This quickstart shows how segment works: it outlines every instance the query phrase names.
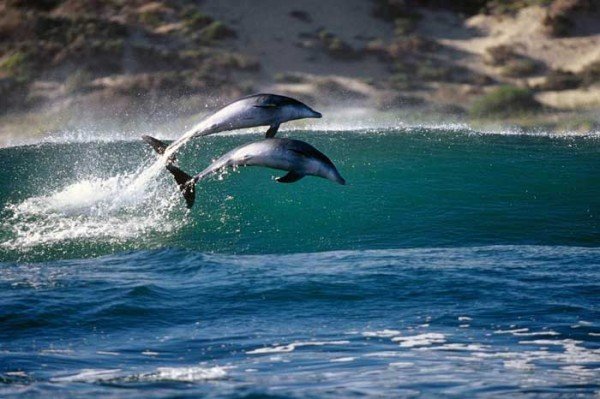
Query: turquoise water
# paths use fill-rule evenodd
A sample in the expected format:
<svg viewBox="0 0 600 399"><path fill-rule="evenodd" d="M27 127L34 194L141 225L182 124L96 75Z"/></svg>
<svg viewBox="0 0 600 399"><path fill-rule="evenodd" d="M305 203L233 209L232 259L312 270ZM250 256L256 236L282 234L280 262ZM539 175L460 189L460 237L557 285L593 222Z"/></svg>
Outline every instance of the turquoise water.
<svg viewBox="0 0 600 399"><path fill-rule="evenodd" d="M404 128L380 130L281 133L311 143L330 157L349 184L343 187L316 177L285 185L272 180L284 173L255 167L227 172L198 185L196 206L188 213L171 177L165 172L141 182L138 175L156 159L142 141L62 142L0 149L0 395L156 397L186 396L229 397L307 397L556 396L597 395L600 390L600 329L598 302L600 270L600 140L596 137L484 134L456 128ZM215 136L194 142L180 153L181 168L193 174L231 147L260 137L245 135Z"/></svg>

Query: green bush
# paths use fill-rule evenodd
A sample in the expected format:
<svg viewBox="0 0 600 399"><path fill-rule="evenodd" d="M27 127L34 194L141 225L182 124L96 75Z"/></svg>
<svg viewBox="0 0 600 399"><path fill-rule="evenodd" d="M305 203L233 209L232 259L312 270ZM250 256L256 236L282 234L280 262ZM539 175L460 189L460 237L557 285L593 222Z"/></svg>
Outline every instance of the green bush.
<svg viewBox="0 0 600 399"><path fill-rule="evenodd" d="M473 104L470 110L470 115L477 118L496 117L505 117L526 114L541 109L540 103L536 101L531 90L523 88L519 88L512 86L501 86L478 98Z"/></svg>
<svg viewBox="0 0 600 399"><path fill-rule="evenodd" d="M220 21L214 21L207 26L201 30L200 35L201 39L205 41L214 41L228 38L237 36L235 32Z"/></svg>
<svg viewBox="0 0 600 399"><path fill-rule="evenodd" d="M194 8L189 8L184 11L182 18L186 26L191 29L200 29L205 27L209 25L213 22L213 19L209 16Z"/></svg>
<svg viewBox="0 0 600 399"><path fill-rule="evenodd" d="M435 63L430 60L419 62L416 66L416 75L421 79L427 81L445 81L450 80L452 74L451 67L437 63Z"/></svg>
<svg viewBox="0 0 600 399"><path fill-rule="evenodd" d="M18 51L0 59L0 72L4 73L4 74L14 78L19 81L28 81L30 78L30 66L28 60L28 56L24 52Z"/></svg>

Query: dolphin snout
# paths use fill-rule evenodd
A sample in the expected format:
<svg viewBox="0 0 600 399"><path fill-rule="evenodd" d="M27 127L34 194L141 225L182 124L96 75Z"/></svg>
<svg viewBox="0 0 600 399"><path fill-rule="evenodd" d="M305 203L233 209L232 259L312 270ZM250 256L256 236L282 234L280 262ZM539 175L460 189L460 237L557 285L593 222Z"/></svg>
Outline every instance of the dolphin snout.
<svg viewBox="0 0 600 399"><path fill-rule="evenodd" d="M321 118L322 116L322 114L321 113L316 111L311 108L307 107L310 112L310 116L308 117L315 118Z"/></svg>
<svg viewBox="0 0 600 399"><path fill-rule="evenodd" d="M341 176L337 170L330 175L329 179L341 185L345 185L346 184L346 180Z"/></svg>

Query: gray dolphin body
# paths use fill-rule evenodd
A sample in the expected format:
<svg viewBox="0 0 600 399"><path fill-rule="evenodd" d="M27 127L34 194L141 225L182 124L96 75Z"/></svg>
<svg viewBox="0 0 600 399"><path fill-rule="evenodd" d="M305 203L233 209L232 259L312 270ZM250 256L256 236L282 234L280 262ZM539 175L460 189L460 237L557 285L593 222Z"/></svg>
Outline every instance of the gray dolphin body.
<svg viewBox="0 0 600 399"><path fill-rule="evenodd" d="M245 166L260 166L287 171L287 174L276 179L279 183L293 183L306 176L318 176L344 185L345 181L329 158L312 146L302 141L283 138L272 138L240 146L230 151L215 161L209 166L195 176L190 176L172 164L168 164L167 168L174 176L186 201L187 207L191 209L195 200L195 184L200 180L218 171L228 167Z"/></svg>
<svg viewBox="0 0 600 399"><path fill-rule="evenodd" d="M272 94L257 94L242 98L225 106L199 123L196 127L168 146L159 140L148 136L141 137L152 146L157 153L165 155L167 160L172 160L176 151L189 140L193 138L230 130L261 126L270 126L266 133L267 138L274 137L281 123L293 120L308 118L322 118L321 114L299 101L289 97Z"/></svg>

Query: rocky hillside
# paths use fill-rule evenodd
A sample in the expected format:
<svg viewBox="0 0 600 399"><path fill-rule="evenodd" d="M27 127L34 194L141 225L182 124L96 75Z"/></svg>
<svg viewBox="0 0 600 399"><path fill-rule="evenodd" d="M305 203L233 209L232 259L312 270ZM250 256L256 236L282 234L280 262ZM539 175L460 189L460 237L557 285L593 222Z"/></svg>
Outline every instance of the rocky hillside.
<svg viewBox="0 0 600 399"><path fill-rule="evenodd" d="M120 128L140 128L135 120L145 120L144 128L189 115L247 93L270 90L297 96L320 107L349 106L382 110L413 108L471 118L505 118L534 113L591 112L600 108L600 8L595 0L344 0L262 1L184 0L162 1L132 0L5 0L0 6L0 136L6 137L26 130L40 133L110 121ZM585 116L586 126L591 129L597 121Z"/></svg>
<svg viewBox="0 0 600 399"><path fill-rule="evenodd" d="M120 104L119 109L126 111L133 97L137 106L165 103L199 92L210 93L215 96L236 96L252 88L242 88L236 74L256 71L260 66L254 58L221 48L220 42L236 36L235 32L223 23L203 13L199 7L184 1L164 3L143 1L119 1L45 0L41 1L8 1L0 6L0 84L1 112L34 109L44 105L59 103L77 97L91 106L103 107L109 104Z"/></svg>

